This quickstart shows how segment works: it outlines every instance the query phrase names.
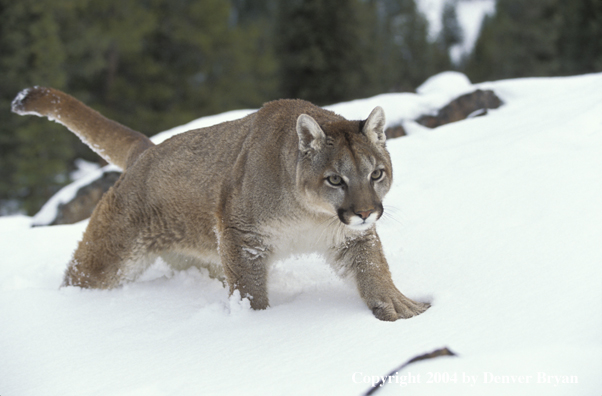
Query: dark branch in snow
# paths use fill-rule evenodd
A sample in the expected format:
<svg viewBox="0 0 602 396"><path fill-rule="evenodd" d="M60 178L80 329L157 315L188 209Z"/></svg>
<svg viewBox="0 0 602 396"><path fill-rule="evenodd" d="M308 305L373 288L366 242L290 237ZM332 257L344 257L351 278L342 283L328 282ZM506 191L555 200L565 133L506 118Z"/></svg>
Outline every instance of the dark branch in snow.
<svg viewBox="0 0 602 396"><path fill-rule="evenodd" d="M443 356L458 356L446 347L443 348L439 349L432 352L417 356L409 360L398 367L394 369L385 376L368 391L365 394L365 396L372 395L386 383L386 379L393 376L407 366L412 363L423 360L431 359Z"/></svg>

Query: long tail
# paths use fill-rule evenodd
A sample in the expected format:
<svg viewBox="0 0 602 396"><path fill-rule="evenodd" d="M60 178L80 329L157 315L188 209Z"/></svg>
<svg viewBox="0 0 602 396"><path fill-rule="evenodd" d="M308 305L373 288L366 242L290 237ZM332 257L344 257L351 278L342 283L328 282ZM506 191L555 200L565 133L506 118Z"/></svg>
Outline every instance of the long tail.
<svg viewBox="0 0 602 396"><path fill-rule="evenodd" d="M140 154L148 148L154 145L151 140L141 133L133 130L103 116L71 96L55 89L42 87L33 87L21 91L12 102L12 112L21 115L29 114L47 118L62 124L74 133L85 143L105 160L124 169L133 164Z"/></svg>

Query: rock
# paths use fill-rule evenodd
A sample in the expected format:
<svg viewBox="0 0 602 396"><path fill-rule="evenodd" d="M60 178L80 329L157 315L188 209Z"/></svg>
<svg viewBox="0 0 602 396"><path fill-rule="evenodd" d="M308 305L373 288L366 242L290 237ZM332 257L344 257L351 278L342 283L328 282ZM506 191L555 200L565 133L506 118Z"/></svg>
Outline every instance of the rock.
<svg viewBox="0 0 602 396"><path fill-rule="evenodd" d="M460 96L438 111L437 116L425 115L416 120L421 125L431 128L435 128L439 126L458 121L471 117L483 115L487 114L487 109L494 109L499 107L504 103L490 90L476 90L474 92Z"/></svg>
<svg viewBox="0 0 602 396"><path fill-rule="evenodd" d="M66 203L60 204L57 209L57 213L56 218L48 225L68 224L72 224L90 217L94 209L104 193L121 177L121 172L112 171L103 173L101 177L86 185L80 188L73 199Z"/></svg>
<svg viewBox="0 0 602 396"><path fill-rule="evenodd" d="M405 136L406 134L405 130L402 125L398 125L396 126L390 127L385 130L385 134L387 139L395 138Z"/></svg>

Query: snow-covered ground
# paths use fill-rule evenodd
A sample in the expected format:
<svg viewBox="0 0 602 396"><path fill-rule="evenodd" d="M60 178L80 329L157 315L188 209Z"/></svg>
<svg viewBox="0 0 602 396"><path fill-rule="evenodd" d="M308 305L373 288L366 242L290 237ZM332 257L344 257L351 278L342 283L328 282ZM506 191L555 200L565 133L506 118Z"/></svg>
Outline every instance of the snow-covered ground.
<svg viewBox="0 0 602 396"><path fill-rule="evenodd" d="M350 118L365 118L376 103L384 107L390 120L401 119L418 109L434 108L446 97L468 88L492 88L506 104L486 115L430 130L406 121L410 136L389 141L396 181L385 203L389 214L377 224L396 285L410 298L432 301L432 307L420 317L389 323L376 320L349 283L336 277L319 256L295 257L277 264L270 273L271 308L261 312L250 311L247 302L231 298L219 282L198 269L176 272L157 262L139 281L111 291L58 288L65 267L86 224L30 228L31 217L0 217L0 395L358 395L370 389L374 377L384 375L414 356L446 346L459 356L417 362L394 374L377 395L600 395L602 386L602 74L562 78L507 80L466 87L459 75L451 73L433 79L416 94L385 95L331 107Z"/></svg>

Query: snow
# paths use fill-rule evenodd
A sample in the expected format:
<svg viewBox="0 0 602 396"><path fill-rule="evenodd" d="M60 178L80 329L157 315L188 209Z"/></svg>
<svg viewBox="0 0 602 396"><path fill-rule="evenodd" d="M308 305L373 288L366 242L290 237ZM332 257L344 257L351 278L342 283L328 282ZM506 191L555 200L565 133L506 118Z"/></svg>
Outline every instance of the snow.
<svg viewBox="0 0 602 396"><path fill-rule="evenodd" d="M442 27L441 18L444 6L447 0L417 0L416 3L418 9L426 18L428 22L429 26L429 37L432 41L436 39Z"/></svg>
<svg viewBox="0 0 602 396"><path fill-rule="evenodd" d="M176 127L153 136L151 139L155 144L159 144L174 135L191 130L215 125L223 122L235 120L243 117L257 110L255 109L250 109L246 110L236 110L211 116L201 118L181 126Z"/></svg>
<svg viewBox="0 0 602 396"><path fill-rule="evenodd" d="M449 97L450 93L455 96L465 93L473 92L474 88L467 76L460 72L446 71L429 78L416 89L417 93L421 95L444 95Z"/></svg>
<svg viewBox="0 0 602 396"><path fill-rule="evenodd" d="M452 71L446 71L428 79L417 89L417 93L391 93L378 95L370 98L341 103L324 107L349 119L366 119L372 110L377 106L382 106L386 116L386 128L411 122L423 115L436 113L440 109L456 98L477 89L464 74Z"/></svg>
<svg viewBox="0 0 602 396"><path fill-rule="evenodd" d="M456 10L458 21L463 31L463 41L450 49L450 55L453 62L457 64L461 62L462 58L471 52L480 34L482 24L484 17L495 14L495 0L466 0L458 2Z"/></svg>
<svg viewBox="0 0 602 396"><path fill-rule="evenodd" d="M602 390L602 217L602 73L573 77L508 80L478 84L474 88L493 89L506 104L489 114L429 130L416 128L410 136L388 141L396 179L384 205L387 215L377 223L396 286L410 298L432 301L432 308L416 318L389 323L376 320L348 281L337 278L319 256L293 257L275 265L270 274L270 309L252 312L247 300L230 297L220 281L209 277L206 270L175 271L159 260L138 281L111 291L59 288L65 266L87 224L29 228L30 217L0 217L0 395L305 395L309 394L358 395L370 390L374 376L384 376L411 358L446 346L458 355L413 363L391 377L376 395L594 395ZM405 118L407 112L436 107L433 102L457 89L458 75L438 76L430 92L423 95L385 95L330 107L358 112L353 118L366 117L375 105L382 105L389 120Z"/></svg>
<svg viewBox="0 0 602 396"><path fill-rule="evenodd" d="M90 173L99 169L100 169L100 165L96 163L87 161L80 158L75 160L75 165L77 169L70 173L70 178L74 181L86 176Z"/></svg>
<svg viewBox="0 0 602 396"><path fill-rule="evenodd" d="M463 39L461 43L455 46L450 49L450 55L454 63L458 64L466 54L470 53L476 42L480 33L482 22L487 15L491 15L495 13L495 0L457 0L456 11L458 21L463 31ZM429 24L429 38L434 41L437 37L441 29L441 17L445 3L452 0L417 0L417 4L418 8L426 18Z"/></svg>

